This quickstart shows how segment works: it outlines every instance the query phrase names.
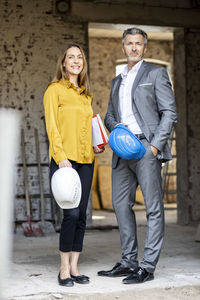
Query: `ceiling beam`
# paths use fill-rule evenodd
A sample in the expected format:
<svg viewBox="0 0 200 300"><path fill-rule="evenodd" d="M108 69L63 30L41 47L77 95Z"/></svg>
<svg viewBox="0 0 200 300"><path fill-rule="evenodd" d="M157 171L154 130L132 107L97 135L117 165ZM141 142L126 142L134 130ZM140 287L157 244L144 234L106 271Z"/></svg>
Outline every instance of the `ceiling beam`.
<svg viewBox="0 0 200 300"><path fill-rule="evenodd" d="M151 25L164 26L183 27L187 27L200 28L200 9L196 8L187 9L179 8L171 8L155 7L143 5L137 5L129 3L127 4L112 4L105 2L85 1L77 0L73 0L70 13L67 13L65 17L69 20L77 20L77 19L81 22L99 22L121 24L136 24Z"/></svg>

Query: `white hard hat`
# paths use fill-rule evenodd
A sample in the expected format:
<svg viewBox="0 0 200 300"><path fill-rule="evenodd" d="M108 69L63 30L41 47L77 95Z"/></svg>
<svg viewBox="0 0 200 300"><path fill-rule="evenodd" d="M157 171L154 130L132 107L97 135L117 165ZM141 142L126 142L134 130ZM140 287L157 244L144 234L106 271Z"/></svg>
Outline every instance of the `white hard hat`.
<svg viewBox="0 0 200 300"><path fill-rule="evenodd" d="M53 175L51 181L51 186L53 194L54 197L59 206L63 209L69 209L78 207L78 206L80 202L82 189L81 188L81 183L80 178L76 170L70 167L62 167L57 170Z"/></svg>

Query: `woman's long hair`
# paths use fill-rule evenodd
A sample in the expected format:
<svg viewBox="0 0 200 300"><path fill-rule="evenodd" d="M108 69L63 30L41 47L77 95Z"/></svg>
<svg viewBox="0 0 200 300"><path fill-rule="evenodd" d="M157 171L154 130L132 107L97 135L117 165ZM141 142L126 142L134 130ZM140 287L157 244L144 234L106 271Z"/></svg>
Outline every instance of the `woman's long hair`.
<svg viewBox="0 0 200 300"><path fill-rule="evenodd" d="M81 72L78 76L78 83L81 88L82 84L85 88L85 94L87 95L91 95L90 91L89 90L89 82L87 72L87 64L84 52L81 46L75 43L72 43L68 44L64 47L62 52L58 59L56 69L55 75L51 83L56 82L57 82L61 79L69 79L69 75L68 74L63 66L63 64L65 60L68 49L75 47L79 49L80 49L83 59L83 68Z"/></svg>

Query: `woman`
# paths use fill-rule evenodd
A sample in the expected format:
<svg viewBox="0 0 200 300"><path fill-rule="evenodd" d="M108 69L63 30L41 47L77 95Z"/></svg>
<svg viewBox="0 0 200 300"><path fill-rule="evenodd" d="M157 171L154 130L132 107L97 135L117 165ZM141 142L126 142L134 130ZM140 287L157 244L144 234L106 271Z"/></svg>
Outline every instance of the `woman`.
<svg viewBox="0 0 200 300"><path fill-rule="evenodd" d="M48 87L45 93L44 98L45 119L47 132L49 140L50 176L59 168L65 167L74 168L79 174L82 186L82 194L80 203L77 208L63 210L63 220L60 233L60 246L59 246L61 262L60 271L58 277L58 281L60 285L69 286L73 286L75 282L82 284L89 283L89 277L84 275L80 275L78 268L79 255L82 250L83 241L86 224L86 210L92 181L94 161L94 152L99 153L104 150L97 147L92 148L92 119L93 113L91 105L92 97L89 91L87 71L87 65L84 53L81 47L76 44L70 44L66 46L58 60L55 77Z"/></svg>

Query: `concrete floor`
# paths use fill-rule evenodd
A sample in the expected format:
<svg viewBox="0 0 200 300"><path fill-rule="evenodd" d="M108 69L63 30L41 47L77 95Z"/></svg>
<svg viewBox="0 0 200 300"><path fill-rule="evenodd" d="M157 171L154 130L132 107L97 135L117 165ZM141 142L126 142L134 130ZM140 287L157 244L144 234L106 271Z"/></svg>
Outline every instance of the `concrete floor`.
<svg viewBox="0 0 200 300"><path fill-rule="evenodd" d="M168 210L166 213L166 227L165 240L161 255L155 274L155 280L138 285L125 285L121 283L122 278L111 278L99 277L95 274L99 270L112 268L115 263L120 260L120 248L119 233L117 229L107 230L87 230L84 242L84 250L80 258L80 270L82 274L90 275L91 283L87 285L81 285L75 284L72 288L62 287L57 284L57 276L59 267L58 242L59 235L55 233L45 237L37 238L27 238L21 233L14 235L14 246L13 257L7 284L4 291L6 299L13 300L76 299L90 299L94 300L115 299L139 300L174 299L178 300L191 299L193 300L200 299L200 243L196 243L194 239L196 228L195 226L182 226L176 225L176 210ZM95 226L104 225L117 225L114 212L94 211L93 216L93 223ZM139 257L141 257L145 238L146 226L145 211L136 211L138 227Z"/></svg>

